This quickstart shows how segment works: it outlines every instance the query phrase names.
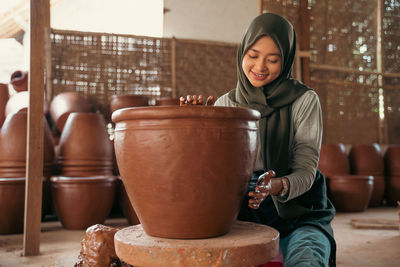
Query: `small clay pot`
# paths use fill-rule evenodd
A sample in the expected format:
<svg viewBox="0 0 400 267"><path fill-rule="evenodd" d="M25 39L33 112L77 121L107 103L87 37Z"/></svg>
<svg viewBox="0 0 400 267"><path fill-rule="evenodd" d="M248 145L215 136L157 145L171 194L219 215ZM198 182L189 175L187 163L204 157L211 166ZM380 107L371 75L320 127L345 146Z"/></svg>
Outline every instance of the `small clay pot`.
<svg viewBox="0 0 400 267"><path fill-rule="evenodd" d="M384 155L385 172L387 176L400 176L400 145L394 144L390 144L387 149Z"/></svg>
<svg viewBox="0 0 400 267"><path fill-rule="evenodd" d="M60 220L64 228L74 230L83 230L94 224L102 224L108 216L111 210L115 195L115 183L116 177L114 176L77 177L54 176L50 178L51 184L52 195L58 217Z"/></svg>
<svg viewBox="0 0 400 267"><path fill-rule="evenodd" d="M0 234L17 234L23 232L24 220L24 213L25 191L25 177L18 177L16 178L0 178Z"/></svg>
<svg viewBox="0 0 400 267"><path fill-rule="evenodd" d="M373 176L359 175L334 175L330 176L327 176L328 190L329 196L333 203L337 211L344 212L360 212L366 210L370 201L372 195L374 179Z"/></svg>
<svg viewBox="0 0 400 267"><path fill-rule="evenodd" d="M385 195L386 193L386 199L388 203L388 204L393 206L397 205L397 201L400 201L400 176L391 176L387 177L387 183L386 190Z"/></svg>
<svg viewBox="0 0 400 267"><path fill-rule="evenodd" d="M357 145L352 145L349 155L351 170L351 174L358 174L378 176L384 176L384 160L380 148L378 144L359 144Z"/></svg>
<svg viewBox="0 0 400 267"><path fill-rule="evenodd" d="M50 115L57 128L60 133L62 132L65 124L71 112L81 112L86 113L92 111L92 106L87 99L80 94L76 92L63 92L54 97L50 104Z"/></svg>
<svg viewBox="0 0 400 267"><path fill-rule="evenodd" d="M148 104L149 100L147 96L139 95L113 95L111 96L110 105L110 112L112 113L115 111L119 109L131 107L135 107L148 106Z"/></svg>
<svg viewBox="0 0 400 267"><path fill-rule="evenodd" d="M376 207L381 205L384 198L385 194L386 181L384 176L382 175L373 175L374 179L373 186L373 190L371 198L369 205L369 207Z"/></svg>
<svg viewBox="0 0 400 267"><path fill-rule="evenodd" d="M106 161L112 163L112 144L109 137L103 115L95 113L88 113L72 112L68 118L60 138L59 149L59 161L62 165L64 161L84 160L101 161Z"/></svg>
<svg viewBox="0 0 400 267"><path fill-rule="evenodd" d="M171 106L178 105L179 107L180 103L180 99L179 98L175 98L165 97L163 98L157 99L155 105L158 106L168 106L173 105Z"/></svg>
<svg viewBox="0 0 400 267"><path fill-rule="evenodd" d="M2 126L6 116L5 113L5 108L7 103L9 99L9 95L8 86L7 84L0 83L0 129Z"/></svg>
<svg viewBox="0 0 400 267"><path fill-rule="evenodd" d="M113 112L112 119L116 124L114 141L117 160L122 180L132 205L147 235L169 238L205 238L222 235L229 231L236 218L254 168L257 144L257 127L256 122L260 117L260 113L251 109L244 108L205 106L160 106L122 109Z"/></svg>
<svg viewBox="0 0 400 267"><path fill-rule="evenodd" d="M348 156L345 151L345 145L338 143L340 144L322 144L319 158L318 169L326 175L350 174L350 164Z"/></svg>
<svg viewBox="0 0 400 267"><path fill-rule="evenodd" d="M129 224L131 225L135 225L140 224L139 218L137 216L135 210L134 210L127 194L124 186L122 182L121 185L121 203L123 214L127 219Z"/></svg>
<svg viewBox="0 0 400 267"><path fill-rule="evenodd" d="M19 92L28 90L28 73L27 71L23 71L17 70L18 71L13 72L10 79L10 83L11 83L15 91Z"/></svg>

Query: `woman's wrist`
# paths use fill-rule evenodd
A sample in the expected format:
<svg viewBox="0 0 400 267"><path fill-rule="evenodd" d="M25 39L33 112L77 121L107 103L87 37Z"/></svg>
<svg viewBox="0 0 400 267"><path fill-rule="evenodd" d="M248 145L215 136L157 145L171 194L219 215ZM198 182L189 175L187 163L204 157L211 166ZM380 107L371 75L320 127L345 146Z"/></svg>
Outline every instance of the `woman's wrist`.
<svg viewBox="0 0 400 267"><path fill-rule="evenodd" d="M275 196L279 196L283 197L288 195L289 191L290 185L288 178L284 177L280 178L272 178L271 181L271 187L270 194Z"/></svg>

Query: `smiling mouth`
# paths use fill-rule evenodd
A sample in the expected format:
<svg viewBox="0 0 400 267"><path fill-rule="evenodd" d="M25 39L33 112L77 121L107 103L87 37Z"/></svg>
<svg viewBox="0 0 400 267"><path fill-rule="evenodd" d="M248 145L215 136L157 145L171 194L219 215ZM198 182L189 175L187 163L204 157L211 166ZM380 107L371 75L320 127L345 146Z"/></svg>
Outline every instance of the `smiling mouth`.
<svg viewBox="0 0 400 267"><path fill-rule="evenodd" d="M251 72L256 79L261 80L265 79L267 76L267 74L258 74L254 72L251 71Z"/></svg>

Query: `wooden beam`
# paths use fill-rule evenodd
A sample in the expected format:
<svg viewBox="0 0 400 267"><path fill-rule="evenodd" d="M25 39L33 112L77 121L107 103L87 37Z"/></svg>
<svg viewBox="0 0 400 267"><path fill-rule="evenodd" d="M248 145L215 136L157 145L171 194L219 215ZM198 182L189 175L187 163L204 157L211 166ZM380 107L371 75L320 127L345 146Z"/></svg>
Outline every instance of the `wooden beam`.
<svg viewBox="0 0 400 267"><path fill-rule="evenodd" d="M49 0L30 0L30 57L29 80L29 96L27 147L26 168L25 205L24 230L23 247L23 255L26 256L38 255L40 251L40 230L42 201L43 157L43 118L44 84L45 34L50 25L50 13Z"/></svg>
<svg viewBox="0 0 400 267"><path fill-rule="evenodd" d="M172 37L171 42L171 72L172 90L172 96L173 98L177 97L176 78L176 38L174 37Z"/></svg>
<svg viewBox="0 0 400 267"><path fill-rule="evenodd" d="M301 29L299 37L300 51L309 51L310 49L310 13L308 9L308 0L300 0L300 9L299 7L300 15L300 25ZM310 77L310 59L311 58L302 56L300 62L301 60L301 68L302 80L306 85L310 85L311 80Z"/></svg>
<svg viewBox="0 0 400 267"><path fill-rule="evenodd" d="M263 12L263 0L258 0L258 4L259 14L260 16Z"/></svg>

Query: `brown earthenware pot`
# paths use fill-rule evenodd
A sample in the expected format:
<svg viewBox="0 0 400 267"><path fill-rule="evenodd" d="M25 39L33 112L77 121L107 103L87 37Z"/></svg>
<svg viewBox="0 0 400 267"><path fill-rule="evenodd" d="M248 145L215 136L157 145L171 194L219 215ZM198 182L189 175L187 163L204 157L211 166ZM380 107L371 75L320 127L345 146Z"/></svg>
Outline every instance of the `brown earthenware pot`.
<svg viewBox="0 0 400 267"><path fill-rule="evenodd" d="M359 175L334 175L330 176L327 176L328 190L329 196L333 203L337 211L344 212L360 212L366 210L370 201L372 195L373 189L373 176Z"/></svg>
<svg viewBox="0 0 400 267"><path fill-rule="evenodd" d="M25 177L19 177L17 178L0 178L0 234L15 234L23 232L24 218L24 212L25 190Z"/></svg>
<svg viewBox="0 0 400 267"><path fill-rule="evenodd" d="M115 195L115 183L116 177L114 176L77 177L53 176L51 179L51 188L57 214L64 228L74 230L83 230L92 225L97 224L102 224L108 216L111 210Z"/></svg>
<svg viewBox="0 0 400 267"><path fill-rule="evenodd" d="M127 219L129 224L131 225L135 225L140 224L140 222L136 214L135 210L134 210L127 194L124 186L122 182L121 185L121 203L123 214Z"/></svg>
<svg viewBox="0 0 400 267"><path fill-rule="evenodd" d="M0 83L0 128L1 128L6 117L5 112L6 105L9 99L9 95L8 86L7 84Z"/></svg>
<svg viewBox="0 0 400 267"><path fill-rule="evenodd" d="M152 236L171 238L205 238L222 235L228 232L236 218L254 168L257 144L257 127L256 122L260 117L260 112L251 109L243 108L204 106L161 106L124 109L113 112L112 118L116 125L114 142L119 170L129 198L146 233Z"/></svg>
<svg viewBox="0 0 400 267"><path fill-rule="evenodd" d="M354 174L374 175L380 176L384 175L384 162L379 145L377 144L359 144L355 145L352 145L349 155L351 169L351 173Z"/></svg>
<svg viewBox="0 0 400 267"><path fill-rule="evenodd" d="M61 133L68 118L71 112L80 112L87 113L92 111L92 106L87 99L80 94L76 92L63 92L54 97L50 104L50 115L58 130Z"/></svg>
<svg viewBox="0 0 400 267"><path fill-rule="evenodd" d="M400 176L390 176L388 177L387 178L387 183L386 192L386 197L388 204L393 206L397 205L397 201L400 201Z"/></svg>
<svg viewBox="0 0 400 267"><path fill-rule="evenodd" d="M22 71L18 70L11 74L10 82L12 85L15 91L19 92L28 90L28 72L26 71Z"/></svg>
<svg viewBox="0 0 400 267"><path fill-rule="evenodd" d="M112 164L112 144L109 137L103 115L95 113L86 113L74 112L70 114L60 138L59 147L59 163L64 164L65 161L88 160L102 162L106 161Z"/></svg>
<svg viewBox="0 0 400 267"><path fill-rule="evenodd" d="M350 174L350 165L348 156L345 151L345 145L338 143L340 144L322 144L320 152L318 167L319 170L326 175Z"/></svg>
<svg viewBox="0 0 400 267"><path fill-rule="evenodd" d="M147 96L139 95L113 95L111 96L110 105L110 110L111 114L115 111L119 109L131 107L135 107L148 106L148 104L149 100Z"/></svg>
<svg viewBox="0 0 400 267"><path fill-rule="evenodd" d="M384 155L385 172L387 176L400 176L400 145L394 144L390 144L387 149Z"/></svg>
<svg viewBox="0 0 400 267"><path fill-rule="evenodd" d="M376 207L381 205L385 195L386 181L384 176L382 175L373 175L373 190L370 202L369 203L369 207Z"/></svg>
<svg viewBox="0 0 400 267"><path fill-rule="evenodd" d="M175 98L165 97L163 98L157 99L155 105L158 106L163 106L178 105L179 107L180 103L180 99L179 98Z"/></svg>

